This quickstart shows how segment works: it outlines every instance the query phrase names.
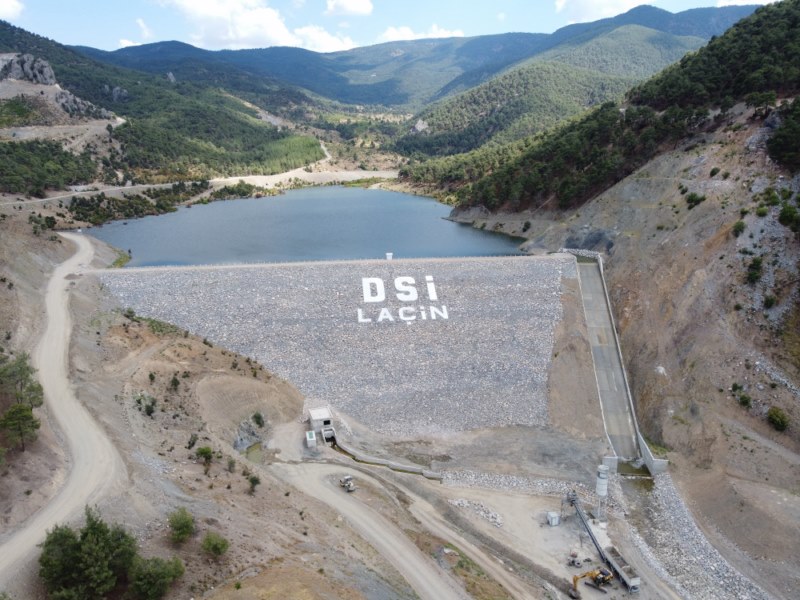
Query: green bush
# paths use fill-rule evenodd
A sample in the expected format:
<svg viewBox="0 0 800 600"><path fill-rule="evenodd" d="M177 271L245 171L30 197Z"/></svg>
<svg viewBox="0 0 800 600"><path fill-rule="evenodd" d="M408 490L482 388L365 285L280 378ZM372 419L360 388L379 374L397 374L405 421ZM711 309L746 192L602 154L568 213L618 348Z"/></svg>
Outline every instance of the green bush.
<svg viewBox="0 0 800 600"><path fill-rule="evenodd" d="M208 554L215 558L221 557L229 548L229 541L222 536L214 532L208 532L202 542L202 549Z"/></svg>
<svg viewBox="0 0 800 600"><path fill-rule="evenodd" d="M263 416L260 412L257 412L253 414L252 419L255 424L259 427L263 427L265 423Z"/></svg>
<svg viewBox="0 0 800 600"><path fill-rule="evenodd" d="M691 192L686 196L686 200L688 205L688 209L690 210L706 200L706 196L696 194L695 192Z"/></svg>
<svg viewBox="0 0 800 600"><path fill-rule="evenodd" d="M760 280L762 273L762 264L763 262L761 257L754 257L750 263L747 268L747 274L746 279L749 284L754 284Z"/></svg>
<svg viewBox="0 0 800 600"><path fill-rule="evenodd" d="M195 533L195 526L194 517L183 506L167 516L171 532L170 536L172 541L177 544L181 544Z"/></svg>
<svg viewBox="0 0 800 600"><path fill-rule="evenodd" d="M171 583L183 575L185 570L183 563L179 558L175 557L170 560L155 557L147 559L136 557L129 573L130 586L129 591L133 597L142 600L160 600L166 593Z"/></svg>
<svg viewBox="0 0 800 600"><path fill-rule="evenodd" d="M751 408L752 401L751 397L746 394L742 394L738 397L738 401L740 405L747 409Z"/></svg>
<svg viewBox="0 0 800 600"><path fill-rule="evenodd" d="M783 409L773 406L767 411L767 419L776 431L783 431L787 429L790 421L788 416Z"/></svg>
<svg viewBox="0 0 800 600"><path fill-rule="evenodd" d="M87 507L85 511L86 525L77 532L68 526L59 525L47 534L45 541L41 544L42 552L39 559L39 573L48 592L55 598L72 598L86 600L98 600L105 597L125 578L137 555L136 540L119 525L109 526L101 519L98 512Z"/></svg>
<svg viewBox="0 0 800 600"><path fill-rule="evenodd" d="M734 224L732 231L735 237L738 237L745 231L746 225L741 219Z"/></svg>
<svg viewBox="0 0 800 600"><path fill-rule="evenodd" d="M777 302L777 300L775 296L771 295L767 295L764 299L764 308L767 309L774 307Z"/></svg>

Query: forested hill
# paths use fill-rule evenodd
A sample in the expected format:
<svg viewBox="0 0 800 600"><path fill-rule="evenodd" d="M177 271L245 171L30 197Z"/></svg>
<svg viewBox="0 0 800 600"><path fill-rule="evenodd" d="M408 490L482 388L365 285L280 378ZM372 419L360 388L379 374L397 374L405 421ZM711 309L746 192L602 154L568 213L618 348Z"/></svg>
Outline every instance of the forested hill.
<svg viewBox="0 0 800 600"><path fill-rule="evenodd" d="M173 82L163 75L157 76L101 63L53 41L0 21L0 52L27 53L50 62L60 85L78 96L128 119L127 123L113 130L112 134L122 152L113 151L105 162L106 176L112 178L115 171L126 172L126 178L176 180L242 173L275 173L304 165L323 157L318 142L312 137L301 137L279 130L258 118L257 111L217 88L189 82ZM270 97L277 102L304 102L304 96L288 88L277 86L272 97L268 89L262 90L261 97L265 104Z"/></svg>
<svg viewBox="0 0 800 600"><path fill-rule="evenodd" d="M673 14L663 10L644 6L610 19L568 26L550 34L513 33L466 38L430 39L387 43L340 52L322 54L296 48L275 47L262 49L211 52L171 42L145 45L108 52L83 48L79 50L105 62L160 74L170 72L192 81L224 80L232 76L245 85L240 73L249 73L253 84L263 78L301 87L327 98L349 104L366 104L417 110L429 103L474 87L518 63L563 44L584 43L626 25L638 25L673 36L691 36L705 40L722 33L731 25L754 10L755 6L738 6L693 10Z"/></svg>
<svg viewBox="0 0 800 600"><path fill-rule="evenodd" d="M512 71L453 98L437 103L413 119L418 127L399 139L394 146L402 154L420 153L430 156L446 156L470 151L491 142L501 144L521 139L545 131L590 107L621 98L638 80L630 77L609 75L590 70L552 62L537 62Z"/></svg>
<svg viewBox="0 0 800 600"><path fill-rule="evenodd" d="M607 101L617 101L635 84L678 60L688 52L702 46L706 41L696 37L681 37L636 25L624 25L582 43L561 44L526 61L522 65L462 94L441 101L426 109L412 119L413 127L395 143L395 149L408 155L446 156L473 150L487 143L506 143L545 131L559 123Z"/></svg>
<svg viewBox="0 0 800 600"><path fill-rule="evenodd" d="M775 103L775 96L793 97L800 89L800 0L785 0L761 8L701 49L630 92L626 106L608 103L584 117L532 142L515 146L511 156L482 149L471 155L434 160L408 168L403 174L416 181L446 182L456 190L461 206L483 205L491 209L518 210L545 205L566 208L578 206L631 173L669 143L701 130L718 126L727 110L741 100L762 108ZM772 137L769 148L773 158L793 168L800 168L800 102L786 101L782 109L783 125ZM720 109L723 117L709 118L709 109Z"/></svg>

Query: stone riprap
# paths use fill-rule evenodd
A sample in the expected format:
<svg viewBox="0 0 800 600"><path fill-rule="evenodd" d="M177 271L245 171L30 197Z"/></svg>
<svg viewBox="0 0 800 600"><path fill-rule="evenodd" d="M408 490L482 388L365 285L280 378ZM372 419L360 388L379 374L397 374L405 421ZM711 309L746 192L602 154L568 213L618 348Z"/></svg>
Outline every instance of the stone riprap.
<svg viewBox="0 0 800 600"><path fill-rule="evenodd" d="M238 353L255 358L273 372L293 383L306 397L308 406L328 405L380 433L401 436L432 434L511 425L544 425L547 420L547 379L552 357L554 329L562 317L562 278L577 279L575 258L564 254L541 257L520 257L299 263L211 267L130 269L99 272L99 277L124 308L132 308L140 315L167 321Z"/></svg>

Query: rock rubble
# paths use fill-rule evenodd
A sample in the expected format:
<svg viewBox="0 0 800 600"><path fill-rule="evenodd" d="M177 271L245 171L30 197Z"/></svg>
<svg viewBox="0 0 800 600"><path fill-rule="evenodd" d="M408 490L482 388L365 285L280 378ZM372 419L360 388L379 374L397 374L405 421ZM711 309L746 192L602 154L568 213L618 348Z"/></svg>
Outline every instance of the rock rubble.
<svg viewBox="0 0 800 600"><path fill-rule="evenodd" d="M541 426L547 423L547 380L552 357L554 329L562 317L562 278L577 278L574 256L369 261L175 269L131 269L102 272L99 277L125 308L132 307L138 314L171 322L228 349L257 359L274 373L291 381L306 396L308 406L327 404L380 433L400 437L515 425ZM384 281L385 300L365 302L362 277ZM417 297L415 302L402 301L395 286L397 277L413 277ZM426 277L432 277L433 293L427 288Z"/></svg>

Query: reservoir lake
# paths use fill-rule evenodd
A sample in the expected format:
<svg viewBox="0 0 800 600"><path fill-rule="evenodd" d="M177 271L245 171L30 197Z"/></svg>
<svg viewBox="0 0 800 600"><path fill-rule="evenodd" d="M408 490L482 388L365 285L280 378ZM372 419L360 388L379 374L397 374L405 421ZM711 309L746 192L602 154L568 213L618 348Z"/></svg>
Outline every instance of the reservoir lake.
<svg viewBox="0 0 800 600"><path fill-rule="evenodd" d="M89 234L118 248L131 251L130 267L143 266L222 264L250 262L324 261L384 258L387 252L392 252L395 258L430 258L476 256L498 256L519 254L518 245L523 241L445 220L452 208L428 198L383 190L342 187L314 187L289 191L279 196L222 201L182 208L173 213L111 223L88 230Z"/></svg>

